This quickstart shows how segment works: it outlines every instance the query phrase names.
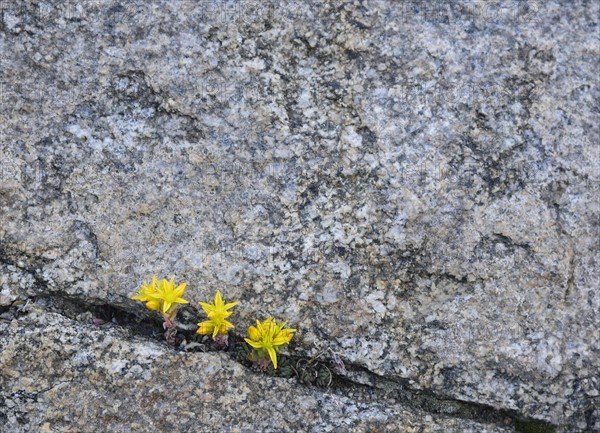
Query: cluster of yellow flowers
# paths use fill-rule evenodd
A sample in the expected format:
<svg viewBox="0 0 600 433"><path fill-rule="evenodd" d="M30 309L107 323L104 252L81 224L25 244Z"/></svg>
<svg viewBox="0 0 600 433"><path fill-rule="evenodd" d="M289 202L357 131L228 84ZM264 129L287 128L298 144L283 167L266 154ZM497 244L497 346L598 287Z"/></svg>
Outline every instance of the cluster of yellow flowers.
<svg viewBox="0 0 600 433"><path fill-rule="evenodd" d="M283 347L289 344L296 330L291 328L286 328L286 323L279 323L269 316L264 322L256 321L256 326L248 327L248 336L245 340L255 351L253 358L259 360L269 359L277 370L277 355ZM178 304L188 304L186 300L182 298L186 288L186 282L175 287L173 276L169 282L165 279L158 281L155 275L149 284L144 282L138 292L132 299L144 302L150 310L159 311L168 322L175 318ZM236 302L226 303L218 290L212 303L198 302L208 317L208 320L198 323L197 333L201 335L211 335L216 342L220 337L227 335L230 329L235 326L227 320L233 312L228 310L239 304Z"/></svg>

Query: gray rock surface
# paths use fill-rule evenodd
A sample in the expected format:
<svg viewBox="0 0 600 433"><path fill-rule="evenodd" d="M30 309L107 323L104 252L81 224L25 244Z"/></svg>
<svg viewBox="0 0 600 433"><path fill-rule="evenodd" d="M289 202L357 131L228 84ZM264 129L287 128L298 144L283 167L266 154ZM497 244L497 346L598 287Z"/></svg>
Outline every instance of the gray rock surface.
<svg viewBox="0 0 600 433"><path fill-rule="evenodd" d="M42 296L68 298L89 306L105 304L144 315L143 307L126 297L154 273L188 282L187 298L193 301L182 317L191 324L202 317L195 301L207 301L219 288L227 299L241 301L235 315L239 334L257 318L272 314L299 329L293 350L308 358L322 351L337 354L347 363L440 397L477 403L555 424L562 432L599 428L600 343L598 145L598 2L440 2L437 6L393 1L240 3L177 1L127 1L40 2L1 2L0 211L0 309ZM248 392L270 393L266 400L291 405L301 393L312 399L324 394L279 380L257 377L215 354L169 355L154 344L151 356L142 350L148 344L121 337L124 352L108 352L116 360L135 353L142 374L152 367L141 365L153 356L177 360L176 375L181 384L193 376L186 367L219 364L215 378L233 377ZM55 411L44 412L45 398L60 386L60 374L50 366L38 371L40 404L16 397L23 382L14 373L8 348L18 344L20 334L42 345L32 324L51 329L57 318L40 313L45 320L24 316L11 323L3 340L0 374L11 417L23 412L36 426L64 422ZM105 423L129 420L115 409L150 385L120 372L107 373L113 359L95 359L96 349L74 339L56 358L80 350L89 355L84 368L114 383L98 393L108 414ZM96 396L87 392L85 382L78 382L58 407ZM387 425L401 407L363 403ZM36 371L35 354L21 346L23 371ZM166 409L158 395L139 423L155 416ZM331 421L299 416L307 431ZM291 428L295 420L280 417L274 430ZM408 425L429 424L416 413L406 417ZM82 338L88 331L73 323L63 325ZM192 380L208 393L213 387ZM341 405L358 405L346 396ZM330 402L320 416L333 410Z"/></svg>
<svg viewBox="0 0 600 433"><path fill-rule="evenodd" d="M346 395L296 385L295 381L263 377L250 371L221 353L176 353L164 345L137 339L122 331L105 324L102 328L69 319L36 306L29 309L27 315L8 323L0 323L2 351L0 358L3 368L0 380L0 416L3 432L97 432L100 426L108 431L129 432L153 431L228 432L363 432L511 432L508 428L416 412L390 401L381 401L367 394Z"/></svg>

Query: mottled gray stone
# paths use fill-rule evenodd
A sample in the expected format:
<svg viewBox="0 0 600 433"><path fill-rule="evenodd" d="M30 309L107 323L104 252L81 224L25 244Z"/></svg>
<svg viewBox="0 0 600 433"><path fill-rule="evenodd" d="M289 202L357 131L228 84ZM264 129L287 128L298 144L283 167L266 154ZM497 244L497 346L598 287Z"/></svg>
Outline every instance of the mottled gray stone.
<svg viewBox="0 0 600 433"><path fill-rule="evenodd" d="M293 381L258 376L221 353L177 353L165 346L154 342L142 341L108 325L98 327L69 319L34 305L26 315L9 323L0 322L1 365L0 384L0 430L8 432L97 432L99 428L122 432L185 431L202 432L347 432L509 432L513 430L497 426L427 414L406 408L391 401L363 400L316 388L300 387Z"/></svg>
<svg viewBox="0 0 600 433"><path fill-rule="evenodd" d="M85 304L108 304L134 312L143 309L126 297L146 278L173 274L188 284L190 324L201 317L196 301L209 299L217 288L229 299L241 301L236 313L237 332L270 313L298 328L294 350L309 357L329 348L344 360L386 377L408 379L413 387L450 398L489 405L560 425L565 431L598 428L600 313L598 250L598 2L440 2L437 7L418 2L366 1L223 5L188 1L46 3L28 1L4 3L0 35L2 99L0 110L0 212L1 306L40 295L69 297Z"/></svg>

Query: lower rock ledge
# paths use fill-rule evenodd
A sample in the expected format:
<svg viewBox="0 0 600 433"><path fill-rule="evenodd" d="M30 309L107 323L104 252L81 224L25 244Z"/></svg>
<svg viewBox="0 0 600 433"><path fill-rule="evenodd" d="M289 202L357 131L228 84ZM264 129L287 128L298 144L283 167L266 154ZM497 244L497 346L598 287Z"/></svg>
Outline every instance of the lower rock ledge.
<svg viewBox="0 0 600 433"><path fill-rule="evenodd" d="M115 327L97 327L69 319L35 306L26 314L7 322L0 321L0 423L6 432L86 432L109 431L279 432L296 431L319 432L513 432L511 427L429 413L405 404L393 398L385 398L375 389L359 389L353 386L324 389L299 385L296 381L259 375L237 363L224 353L195 353L175 352L166 346L132 337L125 330Z"/></svg>

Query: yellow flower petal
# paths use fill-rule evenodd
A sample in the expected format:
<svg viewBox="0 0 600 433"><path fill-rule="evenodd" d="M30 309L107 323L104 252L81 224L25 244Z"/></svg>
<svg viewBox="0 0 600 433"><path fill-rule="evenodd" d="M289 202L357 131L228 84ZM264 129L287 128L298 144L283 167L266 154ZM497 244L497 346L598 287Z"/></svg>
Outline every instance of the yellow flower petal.
<svg viewBox="0 0 600 433"><path fill-rule="evenodd" d="M203 309L207 314L209 314L214 310L214 306L213 305L202 302L199 302L199 303Z"/></svg>
<svg viewBox="0 0 600 433"><path fill-rule="evenodd" d="M201 335L208 335L212 333L214 327L211 321L205 321L198 324L199 329L198 327L197 333Z"/></svg>
<svg viewBox="0 0 600 433"><path fill-rule="evenodd" d="M214 302L216 307L220 309L221 308L224 306L223 300L222 299L221 294L219 290L218 289L215 296L215 300Z"/></svg>
<svg viewBox="0 0 600 433"><path fill-rule="evenodd" d="M157 300L151 300L146 303L147 308L148 308L151 310L155 311L159 310L160 306L160 302Z"/></svg>
<svg viewBox="0 0 600 433"><path fill-rule="evenodd" d="M251 339L245 338L245 341L251 346L257 349L261 349L262 347L262 343L250 340Z"/></svg>
<svg viewBox="0 0 600 433"><path fill-rule="evenodd" d="M291 339L291 336L289 337L285 335L279 335L273 339L273 344L274 346L278 346L285 345L289 343Z"/></svg>
<svg viewBox="0 0 600 433"><path fill-rule="evenodd" d="M256 327L252 326L251 325L248 329L248 334L251 340L257 340L261 337L259 337L259 333Z"/></svg>
<svg viewBox="0 0 600 433"><path fill-rule="evenodd" d="M273 347L267 347L266 349L272 362L275 369L277 369L277 360L276 353Z"/></svg>
<svg viewBox="0 0 600 433"><path fill-rule="evenodd" d="M185 282L181 284L175 289L175 294L179 297L183 296L184 293L186 289L186 284Z"/></svg>
<svg viewBox="0 0 600 433"><path fill-rule="evenodd" d="M227 310L228 310L239 304L239 302L231 302L233 303L228 303L224 305L224 309Z"/></svg>

